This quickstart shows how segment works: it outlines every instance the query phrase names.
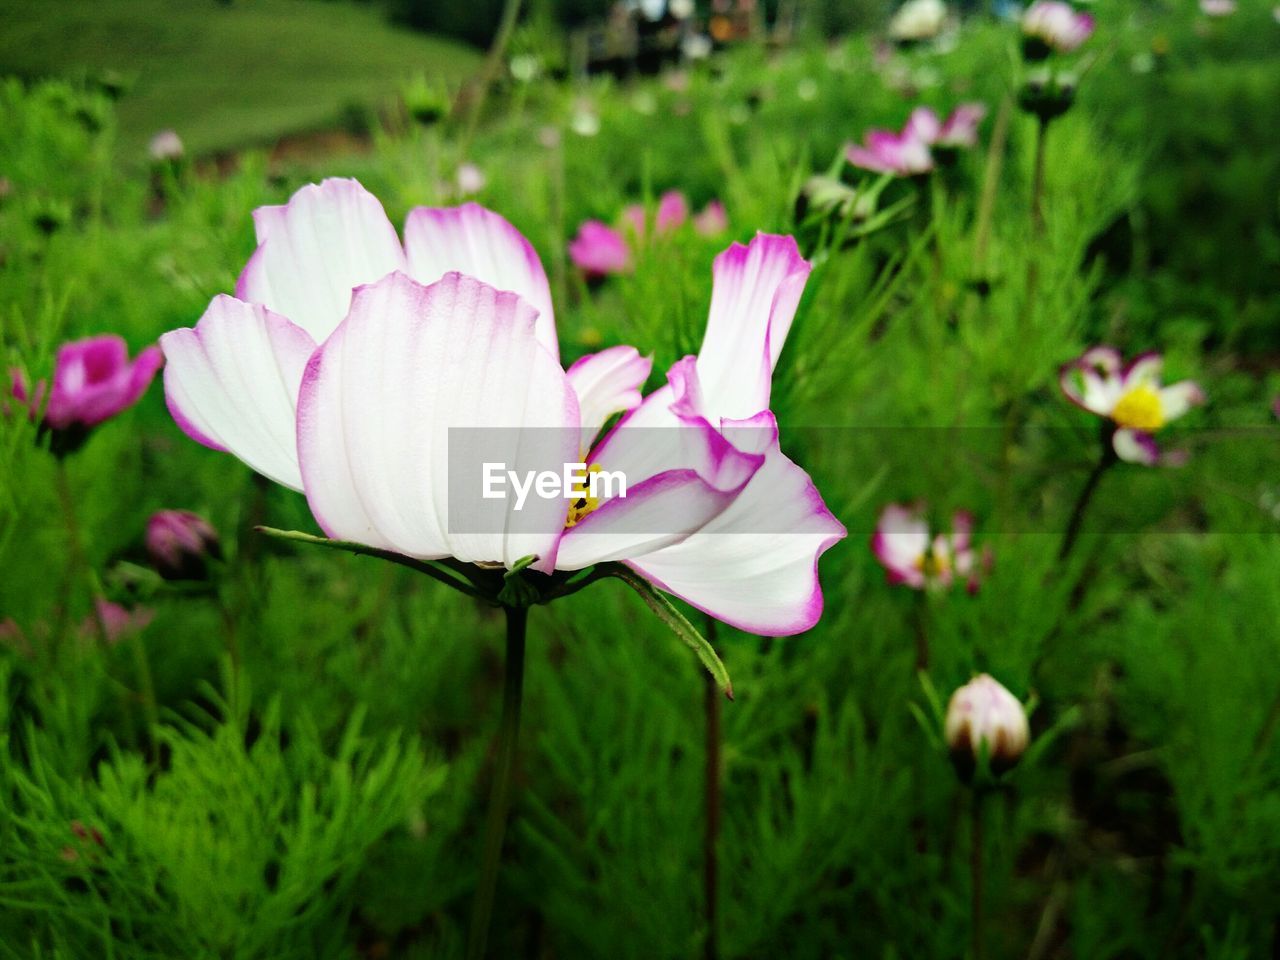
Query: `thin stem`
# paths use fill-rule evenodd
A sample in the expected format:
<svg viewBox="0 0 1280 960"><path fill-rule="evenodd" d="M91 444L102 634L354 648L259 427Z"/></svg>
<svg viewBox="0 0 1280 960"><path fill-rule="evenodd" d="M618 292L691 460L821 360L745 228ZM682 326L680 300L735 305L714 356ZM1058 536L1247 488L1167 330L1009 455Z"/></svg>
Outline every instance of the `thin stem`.
<svg viewBox="0 0 1280 960"><path fill-rule="evenodd" d="M723 691L710 673L704 673L705 758L704 892L706 933L704 952L705 960L717 960L719 955L718 940L718 843L722 812L722 793L721 764ZM706 627L707 641L714 647L716 632L716 620L707 616Z"/></svg>
<svg viewBox="0 0 1280 960"><path fill-rule="evenodd" d="M1063 540L1058 554L1059 560L1065 560L1070 553L1079 535L1086 512L1104 474L1118 460L1107 446L1104 453L1091 472L1073 508Z"/></svg>
<svg viewBox="0 0 1280 960"><path fill-rule="evenodd" d="M131 629L130 634L130 645L135 664L140 697L142 702L143 715L146 726L145 737L149 749L154 753L155 732L159 724L158 710L153 677L143 637L143 629Z"/></svg>
<svg viewBox="0 0 1280 960"><path fill-rule="evenodd" d="M1049 121L1042 119L1038 123L1035 152L1031 208L1031 217L1033 241L1039 241L1044 236L1045 226L1043 212L1043 198Z"/></svg>
<svg viewBox="0 0 1280 960"><path fill-rule="evenodd" d="M523 0L505 0L502 16L476 83L464 134L461 140L461 153L464 157L469 148L482 114L485 100L502 64L505 51L516 26Z"/></svg>
<svg viewBox="0 0 1280 960"><path fill-rule="evenodd" d="M55 646L52 652L56 658L65 633L70 630L72 597L76 580L80 578L90 586L91 600L96 600L97 591L88 559L65 459L58 457L55 470L55 484L67 534L70 560L63 585L58 622L51 641ZM91 620L100 640L106 643L106 630L95 601L91 606Z"/></svg>
<svg viewBox="0 0 1280 960"><path fill-rule="evenodd" d="M991 226L1008 137L1013 106L1012 99L1006 95L1002 101L996 119L987 155L982 192L977 215L976 235L974 249L974 263L980 279L985 279L986 254L989 242Z"/></svg>
<svg viewBox="0 0 1280 960"><path fill-rule="evenodd" d="M984 953L984 823L983 816L984 810L985 790L976 787L972 792L971 801L971 840L970 859L971 883L971 960L982 960Z"/></svg>
<svg viewBox="0 0 1280 960"><path fill-rule="evenodd" d="M523 607L504 607L507 627L504 673L504 690L496 754L476 892L474 897L467 951L467 960L482 960L485 956L511 796L511 783L517 751L522 700L528 609Z"/></svg>

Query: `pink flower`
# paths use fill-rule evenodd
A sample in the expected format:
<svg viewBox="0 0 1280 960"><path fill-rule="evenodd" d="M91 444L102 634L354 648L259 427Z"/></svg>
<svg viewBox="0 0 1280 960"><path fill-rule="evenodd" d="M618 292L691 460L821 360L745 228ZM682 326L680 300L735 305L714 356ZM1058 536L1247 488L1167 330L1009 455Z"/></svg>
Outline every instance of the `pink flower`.
<svg viewBox="0 0 1280 960"><path fill-rule="evenodd" d="M100 597L95 599L95 613L86 618L81 627L81 632L88 637L98 637L100 630L107 643L114 644L145 629L154 620L154 611L144 607L130 609Z"/></svg>
<svg viewBox="0 0 1280 960"><path fill-rule="evenodd" d="M402 243L377 200L352 180L303 187L286 206L256 211L259 245L236 286L239 297L217 296L196 327L164 334L166 395L176 420L194 440L232 453L258 471L303 492L325 535L420 559L449 559L555 575L616 562L711 615L753 633L780 635L809 630L823 611L817 558L845 534L804 471L782 453L769 403L772 376L811 268L791 238L760 235L749 246L733 245L716 260L708 324L700 352L673 365L665 386L641 398L653 362L631 346L612 346L562 369L547 277L529 242L501 216L477 206L411 210ZM507 465L514 478L539 478L537 497L489 496L486 465ZM542 494L542 481L583 465L607 481ZM625 417L601 439L595 438L619 412Z"/></svg>
<svg viewBox="0 0 1280 960"><path fill-rule="evenodd" d="M1070 53L1080 47L1094 32L1095 20L1090 14L1077 12L1071 4L1060 0L1038 0L1024 12L1021 23L1024 40L1024 56L1031 60L1043 60L1052 53Z"/></svg>
<svg viewBox="0 0 1280 960"><path fill-rule="evenodd" d="M684 225L689 216L689 210L688 203L683 193L673 190L663 194L660 199L655 218L655 231L659 234L669 233Z"/></svg>
<svg viewBox="0 0 1280 960"><path fill-rule="evenodd" d="M1188 380L1165 387L1161 382L1163 359L1158 353L1143 353L1125 366L1119 352L1111 347L1097 346L1060 368L1060 387L1069 400L1086 411L1111 420L1115 426L1112 438L1113 450L1121 460L1149 466L1179 462L1182 457L1162 455L1153 435L1157 431L1195 406L1205 402L1204 392L1197 383Z"/></svg>
<svg viewBox="0 0 1280 960"><path fill-rule="evenodd" d="M932 535L921 508L905 505L891 504L883 510L872 539L873 553L886 570L889 583L902 584L918 590L951 587L958 578L964 580L970 594L978 590L979 563L972 546L973 517L966 512L956 512L952 518L952 533Z"/></svg>
<svg viewBox="0 0 1280 960"><path fill-rule="evenodd" d="M93 427L123 411L139 400L163 362L161 351L157 346L146 347L131 363L125 341L118 336L102 335L65 343L57 353L52 387L43 416L44 423L53 430ZM12 393L19 399L37 404L44 389L42 381L29 396L24 378L16 377Z"/></svg>
<svg viewBox="0 0 1280 960"><path fill-rule="evenodd" d="M704 236L716 236L725 232L729 225L726 211L722 201L712 199L694 219L694 228L697 233Z"/></svg>
<svg viewBox="0 0 1280 960"><path fill-rule="evenodd" d="M221 548L217 533L205 519L190 511L178 510L162 510L152 514L147 523L145 541L148 554L154 567L167 580L201 580L208 574L208 560L221 558Z"/></svg>
<svg viewBox="0 0 1280 960"><path fill-rule="evenodd" d="M581 225L577 235L568 247L571 261L588 276L596 278L626 272L631 269L631 254L627 240L621 232L597 220L588 220Z"/></svg>
<svg viewBox="0 0 1280 960"><path fill-rule="evenodd" d="M941 147L964 148L974 148L978 142L978 127L987 114L986 105L979 103L965 103L957 106L941 126L934 144Z"/></svg>
<svg viewBox="0 0 1280 960"><path fill-rule="evenodd" d="M905 177L928 173L934 169L934 160L927 141L921 138L910 122L900 135L877 129L867 133L864 145L849 144L846 148L846 157L853 166L879 173L888 173Z"/></svg>

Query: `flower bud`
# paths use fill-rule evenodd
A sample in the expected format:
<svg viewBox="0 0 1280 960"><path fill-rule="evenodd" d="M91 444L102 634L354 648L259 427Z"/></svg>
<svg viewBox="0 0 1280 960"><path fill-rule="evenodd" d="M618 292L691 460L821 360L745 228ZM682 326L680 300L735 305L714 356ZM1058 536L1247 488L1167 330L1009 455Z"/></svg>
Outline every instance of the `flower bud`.
<svg viewBox="0 0 1280 960"><path fill-rule="evenodd" d="M207 576L209 559L221 559L220 543L216 531L206 520L191 511L161 510L152 515L148 521L145 540L148 554L157 572L167 580L202 580Z"/></svg>
<svg viewBox="0 0 1280 960"><path fill-rule="evenodd" d="M1028 746L1030 730L1023 705L1003 686L988 674L981 674L959 689L952 696L946 713L944 733L956 770L965 782L971 780L983 754L991 772L998 776L1015 766Z"/></svg>

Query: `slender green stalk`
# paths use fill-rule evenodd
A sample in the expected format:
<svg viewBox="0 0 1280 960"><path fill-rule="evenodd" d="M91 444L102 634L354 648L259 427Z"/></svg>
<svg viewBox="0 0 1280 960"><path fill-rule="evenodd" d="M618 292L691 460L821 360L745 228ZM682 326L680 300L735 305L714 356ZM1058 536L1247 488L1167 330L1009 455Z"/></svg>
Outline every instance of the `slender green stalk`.
<svg viewBox="0 0 1280 960"><path fill-rule="evenodd" d="M1106 471L1118 461L1108 446L1105 452L1091 472L1074 505L1058 555L1060 561L1066 559L1078 538L1087 509Z"/></svg>
<svg viewBox="0 0 1280 960"><path fill-rule="evenodd" d="M518 21L522 0L505 0L502 16L483 65L472 91L465 130L461 140L460 154L465 155L474 137L490 87L496 78L512 34Z"/></svg>
<svg viewBox="0 0 1280 960"><path fill-rule="evenodd" d="M985 279L986 258L996 198L1003 167L1013 107L1012 99L1006 95L1001 102L987 154L982 191L976 221L974 252L974 265L980 279Z"/></svg>
<svg viewBox="0 0 1280 960"><path fill-rule="evenodd" d="M96 600L97 592L88 558L65 459L58 457L55 470L55 485L68 538L69 562L64 581L57 625L51 639L53 646L52 653L56 659L60 651L62 643L71 629L71 618L70 613L76 581L81 580L90 586L91 600ZM100 640L106 642L106 631L95 602L91 608L91 620Z"/></svg>
<svg viewBox="0 0 1280 960"><path fill-rule="evenodd" d="M1031 205L1032 241L1037 244L1043 237L1045 230L1043 211L1043 199L1049 120L1042 119L1038 122L1035 152Z"/></svg>
<svg viewBox="0 0 1280 960"><path fill-rule="evenodd" d="M971 889L971 960L983 960L985 943L984 890L985 877L984 872L984 803L986 791L980 787L974 787L971 796L971 834L970 855Z"/></svg>
<svg viewBox="0 0 1280 960"><path fill-rule="evenodd" d="M706 935L704 943L704 957L708 960L718 960L718 844L722 813L722 791L721 764L723 691L710 672L704 674L705 776L704 891ZM706 635L708 643L714 648L716 632L716 621L708 616L706 622Z"/></svg>
<svg viewBox="0 0 1280 960"><path fill-rule="evenodd" d="M523 607L504 607L507 625L504 673L504 690L496 754L476 892L474 897L466 957L470 960L482 960L485 956L511 796L511 783L517 751L522 700L528 609Z"/></svg>

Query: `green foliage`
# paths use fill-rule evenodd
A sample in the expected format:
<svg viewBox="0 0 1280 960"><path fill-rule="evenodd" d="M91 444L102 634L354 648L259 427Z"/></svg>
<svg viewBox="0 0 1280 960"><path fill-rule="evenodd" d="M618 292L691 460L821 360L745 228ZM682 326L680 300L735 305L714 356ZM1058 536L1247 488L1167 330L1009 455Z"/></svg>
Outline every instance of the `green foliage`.
<svg viewBox="0 0 1280 960"><path fill-rule="evenodd" d="M1274 84L1251 28L1215 22L1205 36L1193 11L1133 14L1099 2L1101 58L1083 78L1079 106L1048 130L1043 237L1030 219L1036 124L1013 112L1003 149L991 145L1000 105L1019 80L1008 28L968 24L954 49L900 51L880 67L869 38L779 51L739 50L708 65L635 86L531 80L494 96L498 112L466 143L447 122L375 128L363 153L283 161L248 153L233 170L138 171L124 130L132 92L115 108L99 88L60 81L0 85L0 341L5 363L42 378L63 339L113 330L135 349L196 320L212 295L229 290L254 243L250 211L321 175L358 175L399 223L414 204L458 202L457 166L475 162L487 176L479 197L529 236L549 269L565 361L617 342L654 352L656 375L700 344L715 254L758 230L797 232L815 267L773 384L784 449L805 467L851 535L821 560L825 616L807 636L769 641L721 628L683 607L732 674L735 702L722 704L721 957L955 958L969 937L969 800L944 755L935 715L955 687L986 670L1032 706L1033 747L987 804L988 957L1260 957L1273 949L1280 868L1277 487L1274 347ZM461 955L501 688L500 613L403 566L264 538L256 527L316 531L304 501L180 434L157 387L58 469L22 415L0 417L0 957L453 957ZM701 891L706 683L695 658L624 585L608 579L532 612L522 755L491 944L493 956L684 958L701 954L707 931ZM1104 477L1073 554L1059 560L1062 529L1098 452L1094 421L1059 396L1057 367L1096 341L1166 353L1170 379L1200 379L1211 401L1168 433L1193 456L1180 471L1117 466ZM832 161L869 126L900 126L916 101L944 109L974 98L992 106L979 146L928 185L882 183L877 220L798 230L795 201L812 173L840 176L851 189L876 183ZM194 508L219 528L228 562L216 583L149 594L150 621L105 644L89 618L95 591L137 604L119 564L142 562L145 519L157 508ZM968 509L992 558L976 595L889 587L867 544L884 503L927 500L935 526ZM566 261L565 244L586 217L608 220L675 187L696 207L723 199L731 228L716 238L684 229L636 243L635 271L590 289ZM1170 51L1144 73L1130 62L1162 39ZM227 16L284 16L275 0ZM582 112L600 119L594 136L573 129Z"/></svg>

